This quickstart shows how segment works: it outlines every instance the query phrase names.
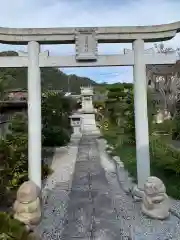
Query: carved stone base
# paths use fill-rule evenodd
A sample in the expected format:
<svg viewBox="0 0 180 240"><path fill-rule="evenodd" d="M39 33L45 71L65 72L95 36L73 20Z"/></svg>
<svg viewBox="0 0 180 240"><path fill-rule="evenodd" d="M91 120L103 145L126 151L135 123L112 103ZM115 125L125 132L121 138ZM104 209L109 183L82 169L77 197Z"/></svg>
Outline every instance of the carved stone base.
<svg viewBox="0 0 180 240"><path fill-rule="evenodd" d="M28 240L41 240L40 235L39 237L36 233L32 232L28 235Z"/></svg>
<svg viewBox="0 0 180 240"><path fill-rule="evenodd" d="M168 218L170 214L169 210L169 206L167 205L166 207L166 205L161 209L156 209L149 211L142 203L142 213L147 216L153 219L162 220L166 219Z"/></svg>

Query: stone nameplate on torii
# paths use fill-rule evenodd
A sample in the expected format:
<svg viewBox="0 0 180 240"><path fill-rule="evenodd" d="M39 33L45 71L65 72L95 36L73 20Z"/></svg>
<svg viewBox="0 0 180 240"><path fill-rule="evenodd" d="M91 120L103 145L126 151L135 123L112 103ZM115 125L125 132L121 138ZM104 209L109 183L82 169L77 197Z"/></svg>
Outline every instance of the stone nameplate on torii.
<svg viewBox="0 0 180 240"><path fill-rule="evenodd" d="M97 61L97 44L96 33L94 28L88 28L90 29L84 28L86 29L76 29L75 46L76 44L76 60L81 61Z"/></svg>

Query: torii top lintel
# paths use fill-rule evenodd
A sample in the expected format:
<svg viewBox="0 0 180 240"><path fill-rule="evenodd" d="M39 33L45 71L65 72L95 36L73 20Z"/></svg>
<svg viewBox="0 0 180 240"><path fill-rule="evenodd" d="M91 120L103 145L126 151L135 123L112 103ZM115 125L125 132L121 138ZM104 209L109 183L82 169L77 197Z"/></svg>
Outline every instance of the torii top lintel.
<svg viewBox="0 0 180 240"><path fill-rule="evenodd" d="M66 44L70 44L75 43L75 37L78 32L94 32L99 43L130 43L139 38L144 39L145 42L155 42L159 41L168 40L174 37L176 33L180 32L180 21L168 24L157 25L141 26L104 27L86 27L84 28L80 27L76 28L69 27L71 28L4 28L0 28L0 43L21 44L26 44L30 41L36 41L42 44L60 44L58 43Z"/></svg>

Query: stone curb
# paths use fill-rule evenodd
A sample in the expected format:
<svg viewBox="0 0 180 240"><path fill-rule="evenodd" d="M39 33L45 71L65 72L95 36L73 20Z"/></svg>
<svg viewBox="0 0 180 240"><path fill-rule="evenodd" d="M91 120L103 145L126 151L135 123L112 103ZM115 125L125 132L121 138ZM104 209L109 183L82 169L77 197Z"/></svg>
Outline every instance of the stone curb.
<svg viewBox="0 0 180 240"><path fill-rule="evenodd" d="M170 207L170 212L175 216L180 219L180 201L179 200L175 200L171 198L170 197L171 209Z"/></svg>
<svg viewBox="0 0 180 240"><path fill-rule="evenodd" d="M178 210L173 209L173 206L172 208L171 206L170 211L172 214L173 215L177 217L179 220L180 218L180 212L179 214Z"/></svg>
<svg viewBox="0 0 180 240"><path fill-rule="evenodd" d="M114 156L113 158L112 156L112 160L115 165L117 174L118 181L120 184L125 193L129 195L132 195L132 190L135 185L135 183L134 185L132 179L129 175L128 171L124 168L124 164L123 163L118 156Z"/></svg>
<svg viewBox="0 0 180 240"><path fill-rule="evenodd" d="M116 156L112 158L114 163L116 166L117 172L117 176L119 180L119 182L121 186L126 193L127 194L132 196L132 199L133 197L135 201L141 201L141 199L133 196L133 190L136 185L132 182L132 178L128 176L128 172L123 168L120 165L119 167L119 162L121 165L122 161L118 160L117 162L117 158L121 159L117 156ZM180 201L177 200L177 205L176 203L172 204L172 199L170 198L171 207L170 208L170 212L175 216L180 219ZM123 171L126 175L125 178L122 177ZM125 182L126 181L128 182Z"/></svg>
<svg viewBox="0 0 180 240"><path fill-rule="evenodd" d="M122 162L118 156L110 156L110 153L111 155L113 148L114 150L113 146L108 144L106 140L103 139L105 147L105 153L108 160L112 162L115 166L117 177L117 181L118 179L119 184L123 190L127 195L132 195L132 190L135 184L133 184L132 179L129 175L128 171L126 170L125 170L123 162ZM107 149L109 150L106 150Z"/></svg>

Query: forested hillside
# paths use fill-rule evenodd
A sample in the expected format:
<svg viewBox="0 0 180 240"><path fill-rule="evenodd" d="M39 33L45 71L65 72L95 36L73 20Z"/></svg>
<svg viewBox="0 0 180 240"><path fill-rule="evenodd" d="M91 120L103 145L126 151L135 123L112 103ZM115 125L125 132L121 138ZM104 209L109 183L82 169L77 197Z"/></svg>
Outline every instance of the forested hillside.
<svg viewBox="0 0 180 240"><path fill-rule="evenodd" d="M41 68L41 74L42 88L51 89L62 90L65 92L69 91L68 90L68 76L57 68ZM27 68L0 68L0 78L4 78L7 79L9 89L16 89L18 88L27 89ZM69 89L72 93L77 94L75 93L80 93L80 88L81 86L98 85L96 82L88 78L80 77L75 75L71 75L69 82ZM1 51L0 56L16 56L19 54L16 52L10 51L8 52L2 52Z"/></svg>

